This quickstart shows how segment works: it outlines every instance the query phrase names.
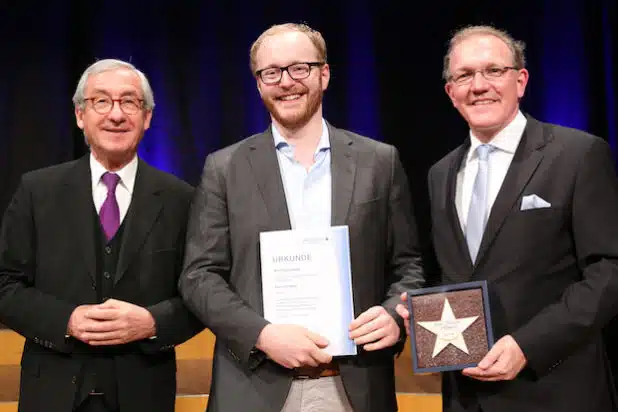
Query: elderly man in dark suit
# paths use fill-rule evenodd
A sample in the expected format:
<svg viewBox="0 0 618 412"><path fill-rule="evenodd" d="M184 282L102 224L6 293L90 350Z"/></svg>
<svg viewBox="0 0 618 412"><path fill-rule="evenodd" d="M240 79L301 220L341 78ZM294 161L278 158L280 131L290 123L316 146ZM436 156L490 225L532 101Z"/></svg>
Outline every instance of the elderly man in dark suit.
<svg viewBox="0 0 618 412"><path fill-rule="evenodd" d="M445 284L487 279L495 336L499 339L477 367L444 374L443 383L444 411L449 412L579 412L584 411L607 412L616 410L615 397L601 331L618 309L618 184L609 147L604 140L580 131L538 121L520 112L519 105L528 81L523 45L505 32L489 26L472 26L457 32L451 40L444 67L447 95L470 126L470 136L464 143L434 165L429 172L433 242ZM407 318L408 312L401 305L397 311Z"/></svg>
<svg viewBox="0 0 618 412"><path fill-rule="evenodd" d="M149 411L170 412L174 410L176 382L175 345L184 341L201 329L200 323L185 307L177 292L177 280L181 271L187 215L193 190L189 185L170 175L153 168L137 157L137 147L151 121L154 104L152 91L144 74L128 63L116 60L101 60L89 67L81 77L73 99L77 124L83 130L91 153L78 160L25 174L4 216L0 240L0 321L24 336L26 340L23 352L19 412L68 411L91 412L116 411Z"/></svg>
<svg viewBox="0 0 618 412"><path fill-rule="evenodd" d="M260 94L271 115L272 126L265 131L210 155L206 160L202 180L193 203L188 230L186 263L179 285L186 303L216 335L212 387L208 407L213 412L243 411L262 412L338 411L377 412L396 411L393 356L403 348L405 329L395 310L401 291L424 284L406 176L394 147L333 127L322 119L322 97L330 78L325 42L320 33L304 25L285 24L271 27L258 38L251 49L251 64ZM302 326L270 323L264 319L259 251L259 232L346 225L349 229L353 299L356 319L350 324L350 336L360 348L357 356L333 361L323 349L329 342Z"/></svg>

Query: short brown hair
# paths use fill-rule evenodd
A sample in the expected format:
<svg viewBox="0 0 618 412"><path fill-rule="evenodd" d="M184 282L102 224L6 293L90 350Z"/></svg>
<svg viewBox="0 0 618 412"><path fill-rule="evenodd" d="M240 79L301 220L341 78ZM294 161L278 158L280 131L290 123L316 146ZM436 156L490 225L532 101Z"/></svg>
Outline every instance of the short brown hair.
<svg viewBox="0 0 618 412"><path fill-rule="evenodd" d="M488 25L475 25L465 27L456 31L448 42L449 47L444 57L443 70L442 76L447 82L451 76L449 67L451 54L455 46L465 39L475 35L490 35L498 38L506 44L512 52L513 58L513 66L519 69L525 68L526 61L525 58L525 43L514 39L508 32Z"/></svg>
<svg viewBox="0 0 618 412"><path fill-rule="evenodd" d="M262 33L252 45L250 49L250 64L251 72L255 73L257 69L256 57L257 52L265 37L289 31L297 31L306 34L315 47L318 53L318 61L326 63L327 61L327 52L325 40L320 32L311 28L308 25L300 23L285 23L272 26Z"/></svg>

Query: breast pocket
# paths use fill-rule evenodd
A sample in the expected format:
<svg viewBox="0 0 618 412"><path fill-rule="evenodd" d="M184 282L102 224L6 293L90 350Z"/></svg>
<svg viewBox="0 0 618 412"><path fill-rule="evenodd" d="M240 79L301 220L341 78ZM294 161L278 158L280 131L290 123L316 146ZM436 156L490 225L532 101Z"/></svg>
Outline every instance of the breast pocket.
<svg viewBox="0 0 618 412"><path fill-rule="evenodd" d="M570 230L570 224L566 210L560 207L556 207L552 206L551 208L542 208L525 210L516 212L515 216L508 219L508 229L505 227L508 237L513 248L522 248L531 252L540 253L544 250L559 246L555 243L564 238L564 234Z"/></svg>

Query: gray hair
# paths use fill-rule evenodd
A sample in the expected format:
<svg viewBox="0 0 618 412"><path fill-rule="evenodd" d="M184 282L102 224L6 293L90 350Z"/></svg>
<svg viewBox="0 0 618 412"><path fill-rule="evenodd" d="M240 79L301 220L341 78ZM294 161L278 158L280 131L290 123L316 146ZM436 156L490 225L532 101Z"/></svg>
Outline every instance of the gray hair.
<svg viewBox="0 0 618 412"><path fill-rule="evenodd" d="M442 76L445 81L449 80L451 76L450 69L450 62L451 54L455 46L465 39L475 35L488 35L496 37L503 41L511 51L513 58L513 66L518 69L524 69L526 64L525 53L525 43L514 39L508 32L488 25L475 25L465 27L456 31L451 38L448 44L448 49L444 59Z"/></svg>
<svg viewBox="0 0 618 412"><path fill-rule="evenodd" d="M143 94L144 104L144 108L147 110L153 110L155 105L153 91L146 76L132 64L121 60L113 59L104 59L96 62L91 65L85 70L80 78L72 99L74 106L82 110L85 108L85 92L86 86L89 76L117 69L128 69L136 73L139 77Z"/></svg>

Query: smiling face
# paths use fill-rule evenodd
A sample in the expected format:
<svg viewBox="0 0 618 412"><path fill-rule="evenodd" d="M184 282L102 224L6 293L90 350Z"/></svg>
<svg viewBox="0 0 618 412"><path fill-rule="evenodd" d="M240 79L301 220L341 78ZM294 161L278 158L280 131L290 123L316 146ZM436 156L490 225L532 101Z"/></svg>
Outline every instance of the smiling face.
<svg viewBox="0 0 618 412"><path fill-rule="evenodd" d="M295 130L300 128L315 119L321 120L322 114L322 96L328 85L330 74L328 64L317 67L312 67L308 77L301 80L293 80L287 72L283 72L280 82L273 84L264 84L259 77L256 78L258 89L262 99L271 116L274 123L288 130ZM265 37L256 53L256 66L258 70L270 67L284 67L295 63L318 62L318 53L312 42L304 33L297 31L285 31Z"/></svg>
<svg viewBox="0 0 618 412"><path fill-rule="evenodd" d="M519 109L519 100L524 94L528 79L528 73L526 69L507 70L502 77L487 79L480 73L474 73L471 83L463 84L456 84L450 80L445 84L445 89L454 106L466 120L475 136L486 142L490 140L514 119ZM455 78L458 74L495 67L514 66L513 54L505 42L496 36L485 34L475 34L463 39L453 47L450 57L449 72Z"/></svg>
<svg viewBox="0 0 618 412"><path fill-rule="evenodd" d="M111 112L104 114L97 113L92 106L92 98L98 98L105 97L113 99L118 99L128 97L144 99L139 76L132 70L125 68L117 68L88 76L84 95L87 100L83 109L76 107L75 112L78 127L83 130L94 157L101 163L109 169L121 167L132 159L136 154L138 144L149 127L153 111L142 109L134 114L127 114L122 111L118 101L114 102Z"/></svg>

